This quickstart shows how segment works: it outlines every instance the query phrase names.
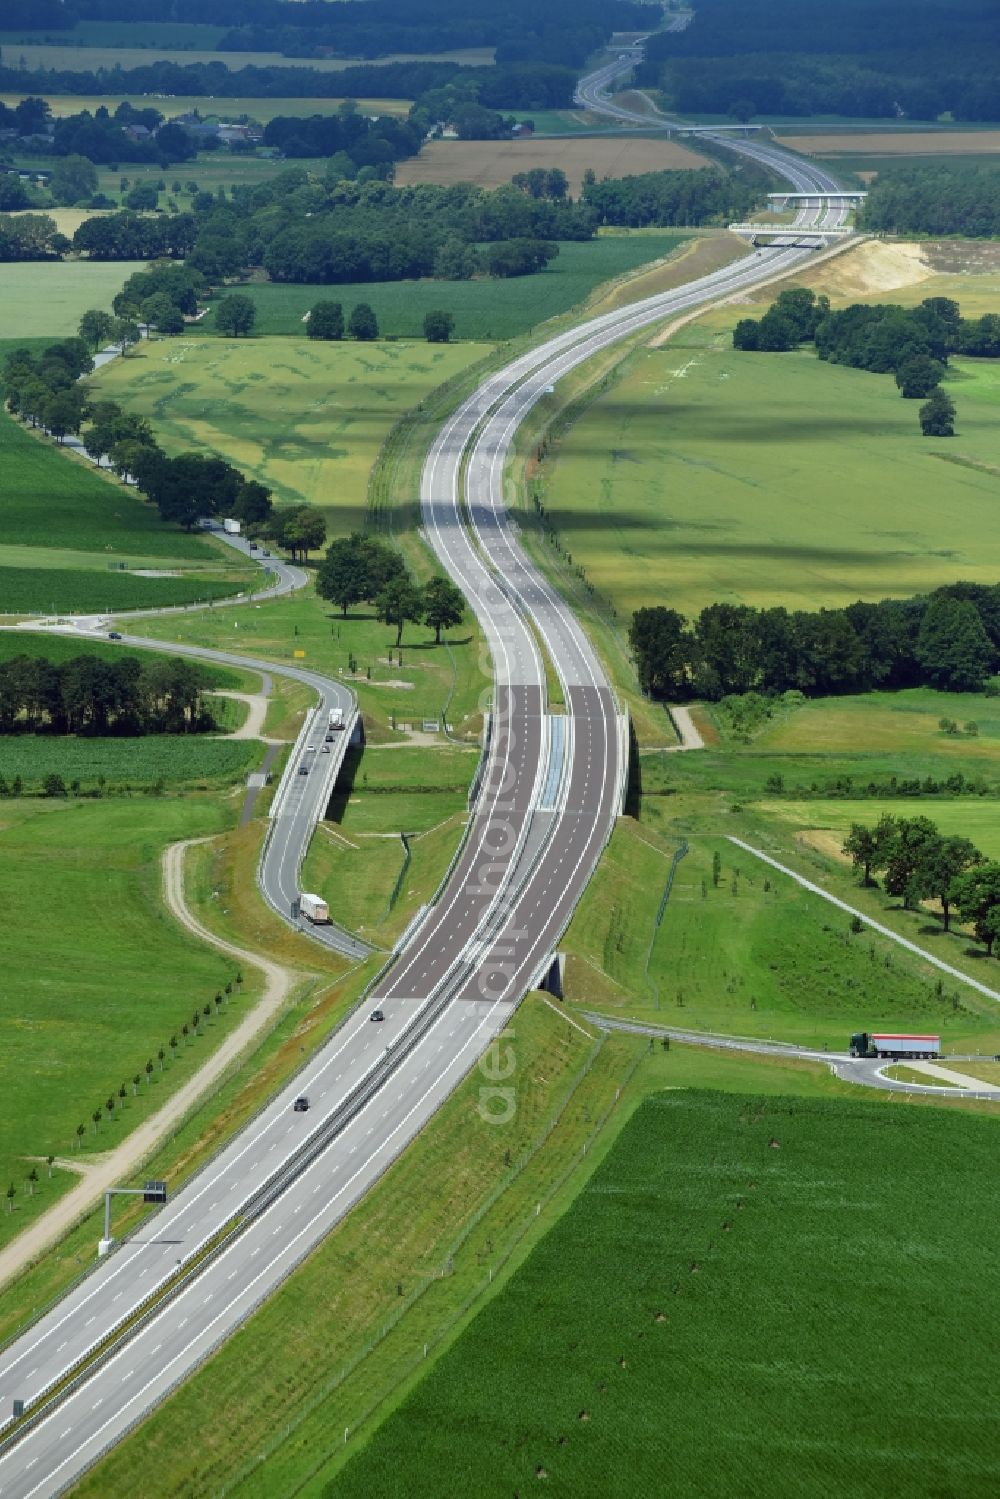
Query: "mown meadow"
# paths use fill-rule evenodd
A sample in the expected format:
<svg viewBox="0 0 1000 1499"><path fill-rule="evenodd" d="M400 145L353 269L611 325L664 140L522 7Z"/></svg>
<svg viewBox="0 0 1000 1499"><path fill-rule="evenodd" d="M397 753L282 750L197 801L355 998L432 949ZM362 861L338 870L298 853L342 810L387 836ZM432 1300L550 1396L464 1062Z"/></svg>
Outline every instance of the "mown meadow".
<svg viewBox="0 0 1000 1499"><path fill-rule="evenodd" d="M688 1089L652 1097L637 1111L575 1201L518 1272L324 1492L331 1499L396 1495L404 1472L407 1496L509 1496L541 1485L576 1495L827 1493L853 1496L991 1494L1000 1482L991 1387L982 1373L993 1365L990 1309L997 1292L996 1269L984 1251L990 1232L986 1190L996 1149L996 1121L929 1110L887 1109L874 1102L746 1096Z"/></svg>
<svg viewBox="0 0 1000 1499"><path fill-rule="evenodd" d="M559 255L542 273L509 279L483 278L467 281L420 280L323 286L300 286L253 282L239 290L253 299L257 308L257 333L304 335L303 316L317 300L342 301L346 312L358 302L366 302L374 309L383 337L421 339L424 314L431 310L446 310L454 314L457 340L500 341L531 331L534 327L586 300L597 285L634 271L641 266L671 254L689 235L677 232L601 235L591 242L561 242ZM203 322L207 332L212 330L212 314Z"/></svg>

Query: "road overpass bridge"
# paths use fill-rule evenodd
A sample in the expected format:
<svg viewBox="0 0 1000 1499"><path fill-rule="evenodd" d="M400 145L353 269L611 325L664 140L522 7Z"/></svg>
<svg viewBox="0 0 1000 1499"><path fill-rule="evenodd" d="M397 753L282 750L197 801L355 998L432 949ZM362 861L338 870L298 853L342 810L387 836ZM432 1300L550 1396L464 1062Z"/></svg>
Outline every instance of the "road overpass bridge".
<svg viewBox="0 0 1000 1499"><path fill-rule="evenodd" d="M850 236L856 232L850 225L822 226L787 224L763 224L748 222L728 224L730 232L750 237L755 243L761 238L777 238L798 242L815 239L830 240Z"/></svg>

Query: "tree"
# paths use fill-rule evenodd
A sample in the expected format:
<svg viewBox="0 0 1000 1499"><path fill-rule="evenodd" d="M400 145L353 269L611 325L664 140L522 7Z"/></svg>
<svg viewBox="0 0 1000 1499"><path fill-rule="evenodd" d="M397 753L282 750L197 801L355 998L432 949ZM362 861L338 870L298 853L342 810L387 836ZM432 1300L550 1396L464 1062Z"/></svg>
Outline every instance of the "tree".
<svg viewBox="0 0 1000 1499"><path fill-rule="evenodd" d="M842 851L850 856L855 870L863 870L863 886L873 885L872 870L881 866L895 830L895 819L886 814L873 829L858 823L853 823L849 834L842 847Z"/></svg>
<svg viewBox="0 0 1000 1499"><path fill-rule="evenodd" d="M951 891L956 882L969 868L983 863L983 855L967 838L948 836L926 845L918 862L914 878L917 890L921 898L936 898L941 902L944 931L950 930L950 913Z"/></svg>
<svg viewBox="0 0 1000 1499"><path fill-rule="evenodd" d="M167 293L161 291L148 297L141 303L140 314L142 321L160 333L166 335L174 335L184 332L184 316Z"/></svg>
<svg viewBox="0 0 1000 1499"><path fill-rule="evenodd" d="M422 591L406 576L399 576L386 583L375 600L378 620L387 625L395 626L397 631L395 644L397 648L401 645L404 626L408 622L418 623L423 617L424 599Z"/></svg>
<svg viewBox="0 0 1000 1499"><path fill-rule="evenodd" d="M379 338L379 328L376 316L371 306L366 303L359 303L352 310L347 326L347 330L351 337L360 341L371 341Z"/></svg>
<svg viewBox="0 0 1000 1499"><path fill-rule="evenodd" d="M93 162L83 155L73 153L60 158L55 163L49 185L53 200L57 203L71 206L88 199L98 190L98 174Z"/></svg>
<svg viewBox="0 0 1000 1499"><path fill-rule="evenodd" d="M235 337L249 333L256 321L256 306L250 297L236 294L224 297L219 303L215 312L215 326L219 333Z"/></svg>
<svg viewBox="0 0 1000 1499"><path fill-rule="evenodd" d="M55 392L46 402L42 409L41 417L43 424L59 443L69 433L78 433L82 422L80 400L75 392L68 390Z"/></svg>
<svg viewBox="0 0 1000 1499"><path fill-rule="evenodd" d="M970 600L937 594L931 600L921 622L915 646L915 657L931 684L945 691L978 691L993 668L995 652L975 605Z"/></svg>
<svg viewBox="0 0 1000 1499"><path fill-rule="evenodd" d="M950 891L950 898L956 909L960 921L973 927L976 938L986 946L988 955L992 955L994 942L1000 933L1000 863L988 862L973 867L954 881Z"/></svg>
<svg viewBox="0 0 1000 1499"><path fill-rule="evenodd" d="M316 577L316 588L319 595L340 607L345 619L350 607L370 597L370 577L369 560L364 538L356 534L335 540L328 549Z"/></svg>
<svg viewBox="0 0 1000 1499"><path fill-rule="evenodd" d="M114 332L115 320L111 315L101 310L93 309L87 311L82 315L78 329L79 335L90 348L95 351L109 343Z"/></svg>
<svg viewBox="0 0 1000 1499"><path fill-rule="evenodd" d="M142 182L135 185L127 194L124 199L125 207L135 211L151 211L157 208L159 195L154 184L150 182Z"/></svg>
<svg viewBox="0 0 1000 1499"><path fill-rule="evenodd" d="M425 623L435 629L435 643L440 644L441 629L448 629L461 623L464 616L465 603L463 594L451 580L441 576L436 576L429 580L423 591L424 600L423 619Z"/></svg>
<svg viewBox="0 0 1000 1499"><path fill-rule="evenodd" d="M259 524L267 520L272 511L271 492L266 486L255 480L247 480L240 484L231 507L232 516L249 525Z"/></svg>
<svg viewBox="0 0 1000 1499"><path fill-rule="evenodd" d="M425 316L423 322L423 330L426 341L433 343L448 343L454 330L455 319L452 313L442 310L431 310Z"/></svg>
<svg viewBox="0 0 1000 1499"><path fill-rule="evenodd" d="M935 852L940 836L936 827L928 818L920 816L912 819L900 819L895 825L885 853L885 889L888 894L902 898L906 909L912 909L922 893L918 873L922 865L926 865Z"/></svg>
<svg viewBox="0 0 1000 1499"><path fill-rule="evenodd" d="M303 506L282 513L281 537L284 544L291 552L293 560L308 560L308 553L322 546L326 536L326 518L322 511L315 507Z"/></svg>
<svg viewBox="0 0 1000 1499"><path fill-rule="evenodd" d="M322 301L315 304L310 311L306 327L308 338L333 341L341 340L344 335L344 320L342 303L332 301Z"/></svg>
<svg viewBox="0 0 1000 1499"><path fill-rule="evenodd" d="M954 436L956 410L954 403L949 395L938 386L932 392L926 403L920 407L918 415L923 436L946 437Z"/></svg>
<svg viewBox="0 0 1000 1499"><path fill-rule="evenodd" d="M900 363L895 374L896 383L903 397L907 399L926 398L937 388L946 372L945 365L924 353L913 353Z"/></svg>
<svg viewBox="0 0 1000 1499"><path fill-rule="evenodd" d="M139 326L131 317L120 317L114 321L112 333L112 340L119 345L123 356L127 355L127 350L140 341L141 334Z"/></svg>
<svg viewBox="0 0 1000 1499"><path fill-rule="evenodd" d="M629 629L629 642L636 661L637 672L642 690L650 696L667 696L686 685L688 663L691 657L691 640L684 618L676 611L660 606L636 610Z"/></svg>

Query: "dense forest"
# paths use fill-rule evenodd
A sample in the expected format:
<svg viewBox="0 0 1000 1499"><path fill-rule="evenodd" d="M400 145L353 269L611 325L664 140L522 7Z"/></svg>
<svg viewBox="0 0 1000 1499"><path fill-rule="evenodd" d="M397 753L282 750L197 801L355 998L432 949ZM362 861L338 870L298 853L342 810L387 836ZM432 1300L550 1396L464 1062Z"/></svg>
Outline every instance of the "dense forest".
<svg viewBox="0 0 1000 1499"><path fill-rule="evenodd" d="M154 61L134 67L99 67L93 70L50 68L25 69L0 63L0 92L45 96L80 95L110 98L124 95L187 96L212 99L291 97L319 98L370 97L421 100L429 92L453 86L459 99L477 101L489 109L540 110L571 105L577 75L572 67L540 62L513 63L469 68L450 62L409 62L361 64L338 71L322 72L310 66L249 65L232 70L220 62L182 64L166 61Z"/></svg>
<svg viewBox="0 0 1000 1499"><path fill-rule="evenodd" d="M218 725L202 701L207 675L198 665L180 660L140 659L131 655L111 662L95 655L82 654L59 664L42 657L18 656L0 663L0 734L41 733L105 736L132 736L216 731Z"/></svg>
<svg viewBox="0 0 1000 1499"><path fill-rule="evenodd" d="M561 171L518 174L518 182L491 191L469 184L396 187L380 180L352 181L344 173L354 169L351 159L341 152L330 159L323 178L311 177L303 167L289 167L266 183L195 195L189 212L150 217L128 209L83 220L69 242L47 215L0 215L0 260L50 259L71 249L97 260L183 258L210 283L261 267L275 281L324 284L434 277L459 281L480 274L526 274L537 269L537 254L493 256L489 247L501 244L527 246L590 239L599 225L661 225L718 222L746 212L758 194L746 176L712 169L658 173L614 182L588 182L579 201L569 200Z"/></svg>
<svg viewBox="0 0 1000 1499"><path fill-rule="evenodd" d="M860 214L859 227L877 232L975 237L994 237L1000 235L1000 169L995 165L943 165L906 167L881 172L869 187L869 195Z"/></svg>
<svg viewBox="0 0 1000 1499"><path fill-rule="evenodd" d="M794 689L815 696L922 685L958 692L979 690L987 678L1000 667L1000 587L959 582L924 597L868 603L859 601L843 608L812 612L722 604L706 606L691 626L678 612L661 606L636 610L630 629L630 641L642 690L656 698L719 698L747 693L778 694Z"/></svg>
<svg viewBox="0 0 1000 1499"><path fill-rule="evenodd" d="M673 107L687 114L736 113L789 115L834 114L857 117L933 119L947 110L963 120L1000 120L1000 48L993 0L952 0L945 8L936 0L824 0L699 0L691 26L681 33L661 33L650 38L638 75L641 85L663 87Z"/></svg>
<svg viewBox="0 0 1000 1499"><path fill-rule="evenodd" d="M70 31L78 20L161 21L208 23L232 28L221 40L220 51L278 50L292 56L317 56L333 50L339 56L376 57L390 53L428 52L495 45L502 60L550 60L578 66L616 30L653 29L659 23L660 7L635 0L551 0L543 8L530 0L466 0L458 7L453 0L343 0L335 6L315 0L292 4L277 0L29 0L5 0L5 26Z"/></svg>

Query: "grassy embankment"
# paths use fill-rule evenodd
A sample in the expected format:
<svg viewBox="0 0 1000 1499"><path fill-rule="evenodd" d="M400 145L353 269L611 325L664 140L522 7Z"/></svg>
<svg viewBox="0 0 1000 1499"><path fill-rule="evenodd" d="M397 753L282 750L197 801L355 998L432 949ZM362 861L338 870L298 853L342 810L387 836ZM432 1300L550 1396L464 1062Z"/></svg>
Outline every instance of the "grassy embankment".
<svg viewBox="0 0 1000 1499"><path fill-rule="evenodd" d="M329 1499L397 1494L402 1472L407 1496L522 1493L540 1479L578 1495L821 1491L872 1497L891 1489L928 1497L953 1490L986 1495L1000 1482L990 1403L980 1373L992 1361L989 1308L996 1287L980 1253L987 1228L982 1184L996 1148L994 1121L885 1108L868 1102L739 1097L698 1091L661 1095L642 1106L572 1206L510 1283L327 1490ZM862 1447L844 1437L863 1419L879 1436Z"/></svg>

